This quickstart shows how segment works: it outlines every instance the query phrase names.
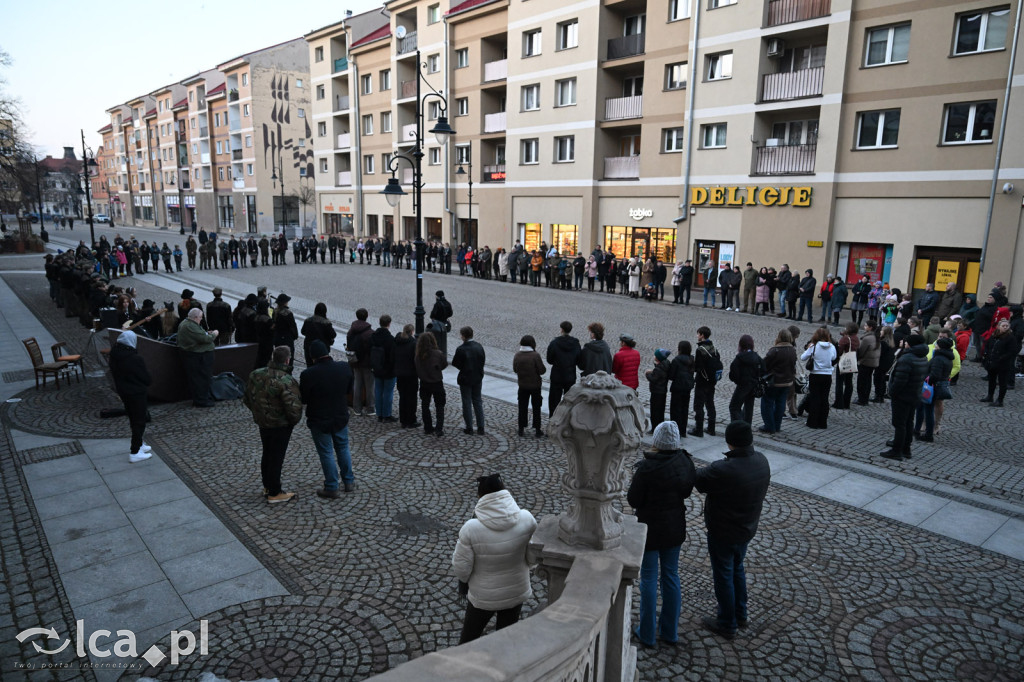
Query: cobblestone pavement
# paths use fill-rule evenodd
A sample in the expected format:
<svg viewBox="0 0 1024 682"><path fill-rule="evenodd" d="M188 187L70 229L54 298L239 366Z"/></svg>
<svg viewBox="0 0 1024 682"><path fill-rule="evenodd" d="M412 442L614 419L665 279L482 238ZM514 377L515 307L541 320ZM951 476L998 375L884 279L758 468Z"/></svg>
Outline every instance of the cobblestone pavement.
<svg viewBox="0 0 1024 682"><path fill-rule="evenodd" d="M516 437L514 406L485 398L488 436L462 435L457 391L448 388L447 438L440 440L357 416L351 423L357 490L333 502L314 497L322 476L307 430L296 428L285 464L284 483L300 495L289 505L266 506L260 497L258 436L248 413L238 400L195 411L185 403L155 406L147 437L157 452L289 590L292 595L233 606L209 615L210 655L147 671L163 679L195 679L203 670L240 679L277 676L283 679L361 679L413 657L455 644L462 619L448 565L458 529L473 510L475 476L500 469L521 505L540 516L562 512L566 499L557 482L564 457L549 440ZM640 651L641 679L1023 679L1024 628L1021 562L779 486L771 487L759 534L748 555L752 623L733 643L718 640L699 629L699 617L712 613L714 602L698 496L691 500L690 531L681 559L684 599L680 646ZM779 325L773 320L700 309L685 311L608 296L543 291L427 274L425 291L443 287L456 308L455 326L471 323L493 362L508 366L520 334L533 332L543 344L566 315L581 329L590 320L604 320L611 338L625 330L637 336L644 358L707 322L724 348L734 347L739 334L750 332L764 348ZM374 267L289 266L282 268L187 274L198 285L231 277L241 292L261 283L306 300L326 300L333 319L349 321L352 309L365 304L373 316L389 311L399 325L411 319L413 276ZM102 381L92 381L58 391L24 391L21 402L0 407L4 427L73 438L128 437L127 423L98 419L96 409L118 401ZM842 456L867 460L888 429L882 408L834 416L826 436ZM18 594L30 594L37 604L46 582L19 591L17 574L35 575L48 560L45 542L23 534L38 526L28 499L13 508L24 520L13 530L25 547L38 548L37 565L22 566L8 550L8 528L4 525L4 588L0 608ZM8 274L5 279L54 335L84 347L87 334L49 305L42 276ZM998 499L1020 499L1011 435L972 456L990 483L1007 487ZM947 414L973 414L975 433L1011 434L1020 424L1020 407L1007 407L1001 426L960 396L979 388L979 380L967 376ZM955 429L947 428L932 454L922 446L915 451L917 475L950 482L942 467L965 459L965 441L945 440ZM3 474L10 503L18 465L8 439ZM525 610L531 613L544 598L543 585L535 580L536 597ZM795 441L821 451L834 447L809 437ZM0 611L5 644L12 625ZM787 434L806 431L795 422L786 424ZM725 409L727 390L719 390L719 410ZM67 625L70 611L57 608ZM991 473L998 463L1010 473Z"/></svg>

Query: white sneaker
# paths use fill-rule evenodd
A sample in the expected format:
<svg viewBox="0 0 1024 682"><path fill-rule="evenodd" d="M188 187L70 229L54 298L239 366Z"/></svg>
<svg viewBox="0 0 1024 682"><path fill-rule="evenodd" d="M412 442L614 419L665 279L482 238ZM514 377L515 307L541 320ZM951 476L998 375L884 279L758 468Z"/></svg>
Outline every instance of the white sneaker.
<svg viewBox="0 0 1024 682"><path fill-rule="evenodd" d="M152 451L152 447L149 445L145 443L143 443L140 448L140 451L148 453Z"/></svg>
<svg viewBox="0 0 1024 682"><path fill-rule="evenodd" d="M130 454L130 463L135 463L143 461L152 457L152 453L141 450L136 454Z"/></svg>

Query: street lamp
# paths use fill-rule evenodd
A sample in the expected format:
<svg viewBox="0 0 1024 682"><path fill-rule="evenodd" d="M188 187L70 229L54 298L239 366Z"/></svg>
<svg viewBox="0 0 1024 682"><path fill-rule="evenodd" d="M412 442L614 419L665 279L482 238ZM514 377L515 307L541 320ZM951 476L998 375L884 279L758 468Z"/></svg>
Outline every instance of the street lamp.
<svg viewBox="0 0 1024 682"><path fill-rule="evenodd" d="M461 160L459 166L455 174L458 176L468 176L468 220L466 224L472 230L472 204L473 200L472 161L472 145L470 141L467 147L467 163L469 170L468 174L464 169ZM467 242L465 231L463 233L463 240Z"/></svg>
<svg viewBox="0 0 1024 682"><path fill-rule="evenodd" d="M83 160L83 169L85 192L87 207L87 222L89 226L90 234L90 250L94 247L95 243L94 224L94 218L92 210L90 183L90 169L98 167L94 157L90 157L87 152L87 148L84 138L84 129L80 129L81 137ZM39 220L43 221L41 215Z"/></svg>
<svg viewBox="0 0 1024 682"><path fill-rule="evenodd" d="M416 284L415 331L417 335L423 333L425 312L423 301L422 281L423 277L423 259L425 244L422 235L422 173L424 112L423 105L430 98L436 98L439 102L439 113L436 123L430 131L440 146L444 146L454 132L449 125L446 114L447 108L447 99L426 81L422 74L423 65L420 59L420 51L416 50L416 128L414 145L411 151L406 154L394 154L388 159L387 168L391 173L386 186L381 192L391 207L396 207L406 193L402 188L396 176L400 160L404 160L413 168L413 199L415 220ZM426 83L431 91L421 96L421 83Z"/></svg>

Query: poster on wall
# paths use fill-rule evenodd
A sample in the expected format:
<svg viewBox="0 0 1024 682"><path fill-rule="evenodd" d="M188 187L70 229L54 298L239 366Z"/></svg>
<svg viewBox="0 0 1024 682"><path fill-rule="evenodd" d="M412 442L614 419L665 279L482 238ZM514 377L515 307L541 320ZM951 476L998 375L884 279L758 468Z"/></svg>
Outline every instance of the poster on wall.
<svg viewBox="0 0 1024 682"><path fill-rule="evenodd" d="M719 260L718 264L720 272L733 267L735 243L721 243L719 246Z"/></svg>
<svg viewBox="0 0 1024 682"><path fill-rule="evenodd" d="M952 261L938 260L936 264L934 279L934 289L937 291L944 291L948 283L952 282L957 285L961 266L960 261Z"/></svg>
<svg viewBox="0 0 1024 682"><path fill-rule="evenodd" d="M845 281L850 282L858 282L861 277L867 275L870 282L884 281L884 275L887 247L883 245L872 245L852 244L849 248L849 259Z"/></svg>

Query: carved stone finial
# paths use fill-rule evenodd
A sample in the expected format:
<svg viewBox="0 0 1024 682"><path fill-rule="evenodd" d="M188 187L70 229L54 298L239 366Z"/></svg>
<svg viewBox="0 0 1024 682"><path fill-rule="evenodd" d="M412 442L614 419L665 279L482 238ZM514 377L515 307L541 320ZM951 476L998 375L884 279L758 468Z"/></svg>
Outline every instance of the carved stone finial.
<svg viewBox="0 0 1024 682"><path fill-rule="evenodd" d="M624 494L628 482L622 467L626 458L635 458L639 451L646 417L637 393L604 371L586 376L565 395L549 421L548 434L563 447L567 455L568 467L562 478L563 487L572 497L569 507L559 518L559 539L570 545L582 545L598 549L608 549L620 546L622 530L621 513L612 506L612 502Z"/></svg>

